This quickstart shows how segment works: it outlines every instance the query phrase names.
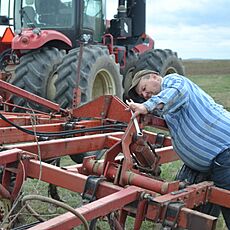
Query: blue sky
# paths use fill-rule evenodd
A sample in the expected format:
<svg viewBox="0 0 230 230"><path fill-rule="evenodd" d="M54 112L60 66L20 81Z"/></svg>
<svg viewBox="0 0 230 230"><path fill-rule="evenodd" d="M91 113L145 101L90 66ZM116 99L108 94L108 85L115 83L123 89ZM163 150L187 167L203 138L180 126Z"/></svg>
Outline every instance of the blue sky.
<svg viewBox="0 0 230 230"><path fill-rule="evenodd" d="M146 32L149 35L155 40L155 48L159 48L164 49L168 48L177 51L178 55L184 59L193 58L225 59L230 59L230 15L229 11L230 7L230 0L146 0L147 15ZM113 0L114 1L109 0L108 15L109 16L116 14L117 1ZM115 10L111 11L113 7Z"/></svg>

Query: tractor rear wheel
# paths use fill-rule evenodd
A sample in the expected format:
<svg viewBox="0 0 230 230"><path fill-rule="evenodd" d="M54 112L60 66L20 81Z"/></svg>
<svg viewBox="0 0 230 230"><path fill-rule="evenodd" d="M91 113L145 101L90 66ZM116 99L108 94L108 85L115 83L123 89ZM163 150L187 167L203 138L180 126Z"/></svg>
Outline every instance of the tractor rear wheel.
<svg viewBox="0 0 230 230"><path fill-rule="evenodd" d="M81 90L81 104L92 100L98 97L103 95L110 94L115 95L121 98L123 90L122 89L122 78L120 72L119 65L115 63L114 57L110 55L106 47L93 45L84 46L81 60L80 69L80 77L78 85ZM63 108L71 107L73 102L73 92L77 84L78 62L80 51L80 47L72 50L64 57L62 65L57 69L58 77L55 83L56 89L56 94L55 101Z"/></svg>
<svg viewBox="0 0 230 230"><path fill-rule="evenodd" d="M38 50L29 53L21 57L20 64L16 68L15 75L10 83L25 90L35 94L44 98L52 100L54 97L55 91L54 86L54 82L56 77L56 71L58 66L62 61L64 53L55 48L44 47ZM45 109L41 106L37 104L28 101L23 98L15 96L12 96L11 100L15 104L19 106L27 107L29 106L34 109L45 111ZM15 107L14 112L20 112L23 110Z"/></svg>
<svg viewBox="0 0 230 230"><path fill-rule="evenodd" d="M121 73L123 76L123 78L122 85L125 90L124 89L123 100L124 102L128 97L127 93L132 81L132 78L133 74L132 74L135 69L136 64L139 59L139 57L138 53L132 52L134 51L129 51L126 58L126 64L124 68L122 70L121 68Z"/></svg>
<svg viewBox="0 0 230 230"><path fill-rule="evenodd" d="M184 67L180 58L178 58L177 53L172 51L173 50L165 49L166 50L158 49L153 49L140 55L140 58L136 65L135 69L134 74L138 71L144 69L148 69L152 70L157 71L163 76L165 76L172 73L177 73L181 75L185 75Z"/></svg>
<svg viewBox="0 0 230 230"><path fill-rule="evenodd" d="M80 69L80 73L79 86L81 90L81 104L85 103L103 95L110 94L118 96L120 99L122 96L122 78L120 72L119 65L115 63L114 57L110 55L106 47L93 45L84 46L81 60ZM80 47L72 50L64 57L63 62L58 69L58 77L55 83L56 89L56 94L55 101L63 108L72 107L73 103L73 92L77 84L78 62L79 61ZM96 153L87 153L71 155L71 159L77 163L82 163L84 156L94 155Z"/></svg>
<svg viewBox="0 0 230 230"><path fill-rule="evenodd" d="M173 73L177 73L181 75L184 75L184 67L180 58L178 58L177 53L172 51L168 49L163 50L161 49L152 49L140 55L137 61L136 62L135 66L129 74L127 79L125 79L124 90L124 94L127 95L128 89L129 89L131 85L131 81L134 75L139 71L144 69L148 69L153 70L159 72L161 76L165 76L165 75ZM143 98L137 97L132 99L136 100L135 101L140 103L143 102Z"/></svg>

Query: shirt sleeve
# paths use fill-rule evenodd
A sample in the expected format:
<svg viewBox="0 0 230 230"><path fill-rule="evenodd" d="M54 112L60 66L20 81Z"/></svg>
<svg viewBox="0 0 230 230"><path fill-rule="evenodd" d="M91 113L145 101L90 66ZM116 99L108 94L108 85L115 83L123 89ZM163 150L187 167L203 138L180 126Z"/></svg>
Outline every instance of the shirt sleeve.
<svg viewBox="0 0 230 230"><path fill-rule="evenodd" d="M143 103L146 108L149 112L153 111L159 104L164 104L163 108L161 110L162 114L165 114L169 112L175 112L182 107L187 105L189 97L188 95L188 91L186 87L185 80L182 76L175 74L173 74L168 76L163 79L162 88L161 92L158 94L151 97L150 99Z"/></svg>

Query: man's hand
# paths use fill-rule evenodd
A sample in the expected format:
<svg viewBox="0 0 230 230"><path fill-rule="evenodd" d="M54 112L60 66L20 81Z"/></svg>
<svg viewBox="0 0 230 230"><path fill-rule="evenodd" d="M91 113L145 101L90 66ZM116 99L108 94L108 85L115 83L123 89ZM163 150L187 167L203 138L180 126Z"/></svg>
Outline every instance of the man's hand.
<svg viewBox="0 0 230 230"><path fill-rule="evenodd" d="M126 100L126 102L131 110L134 112L132 118L132 119L136 117L141 114L147 114L148 112L146 108L143 104L133 102L133 101L131 98L130 101Z"/></svg>

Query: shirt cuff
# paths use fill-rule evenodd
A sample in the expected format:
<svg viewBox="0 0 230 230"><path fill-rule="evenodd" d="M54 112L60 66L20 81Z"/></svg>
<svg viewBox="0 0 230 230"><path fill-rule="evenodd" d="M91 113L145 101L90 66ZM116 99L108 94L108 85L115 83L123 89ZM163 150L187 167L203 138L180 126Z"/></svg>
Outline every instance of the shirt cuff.
<svg viewBox="0 0 230 230"><path fill-rule="evenodd" d="M155 108L155 107L156 106L151 103L147 101L143 103L143 104L149 113L150 112Z"/></svg>

